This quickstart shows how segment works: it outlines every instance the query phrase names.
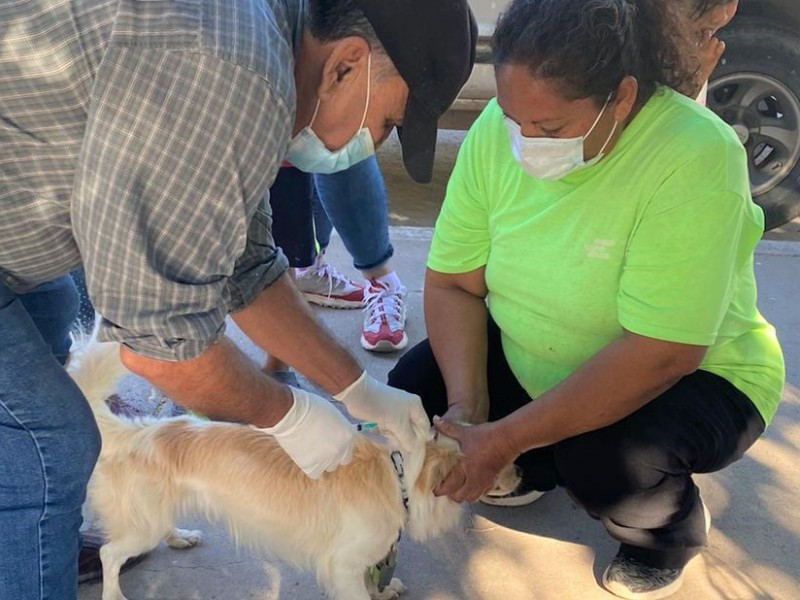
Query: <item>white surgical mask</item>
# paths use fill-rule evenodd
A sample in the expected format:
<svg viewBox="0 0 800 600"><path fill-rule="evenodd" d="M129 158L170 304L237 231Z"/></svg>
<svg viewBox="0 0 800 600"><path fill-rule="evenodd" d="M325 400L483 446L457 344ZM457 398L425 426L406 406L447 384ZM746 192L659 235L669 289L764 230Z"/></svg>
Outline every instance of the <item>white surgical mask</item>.
<svg viewBox="0 0 800 600"><path fill-rule="evenodd" d="M373 155L375 151L372 136L369 129L364 124L369 106L370 98L370 85L371 53L368 60L366 104L358 130L345 146L335 151L329 150L312 129L313 124L318 112L320 104L318 100L310 123L297 134L290 142L286 158L294 166L302 171L310 173L329 174L345 170Z"/></svg>
<svg viewBox="0 0 800 600"><path fill-rule="evenodd" d="M531 138L523 136L519 125L508 117L504 118L509 134L513 156L527 174L535 178L545 180L557 180L578 169L593 165L602 159L603 153L614 134L618 124L616 120L612 130L598 154L588 161L584 160L584 141L592 132L601 118L611 99L610 93L602 109L587 133L583 136L574 138L551 138L541 137Z"/></svg>

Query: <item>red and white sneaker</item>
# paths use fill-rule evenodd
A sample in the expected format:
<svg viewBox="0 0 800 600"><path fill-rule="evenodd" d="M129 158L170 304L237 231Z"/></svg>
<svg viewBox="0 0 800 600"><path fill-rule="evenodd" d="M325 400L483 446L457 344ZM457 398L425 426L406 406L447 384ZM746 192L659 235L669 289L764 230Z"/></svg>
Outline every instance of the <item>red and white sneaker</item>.
<svg viewBox="0 0 800 600"><path fill-rule="evenodd" d="M324 255L319 255L313 266L303 269L295 269L295 282L297 287L308 301L321 306L347 309L364 307L364 290L363 286L338 271L335 267L324 260Z"/></svg>
<svg viewBox="0 0 800 600"><path fill-rule="evenodd" d="M365 292L366 314L361 339L361 346L367 350L379 352L392 352L405 348L408 342L405 330L406 311L405 304L406 288L398 283L394 286L377 279L371 279Z"/></svg>

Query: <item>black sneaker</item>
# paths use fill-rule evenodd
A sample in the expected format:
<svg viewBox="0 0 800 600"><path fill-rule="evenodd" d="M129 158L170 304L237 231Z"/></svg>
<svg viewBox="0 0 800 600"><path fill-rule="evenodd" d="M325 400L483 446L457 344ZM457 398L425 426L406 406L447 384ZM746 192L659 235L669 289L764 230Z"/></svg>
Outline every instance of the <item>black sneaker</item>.
<svg viewBox="0 0 800 600"><path fill-rule="evenodd" d="M683 568L677 569L660 569L646 565L620 552L612 561L603 574L602 583L608 591L619 597L632 600L656 600L667 597L678 591L683 582ZM701 498L700 501L705 521L705 528L707 535L710 530L711 522L710 512Z"/></svg>
<svg viewBox="0 0 800 600"><path fill-rule="evenodd" d="M513 470L503 471L498 477L495 487L482 496L479 501L484 504L495 506L517 507L531 504L543 496L545 492L534 489L525 479L522 469L514 463Z"/></svg>
<svg viewBox="0 0 800 600"><path fill-rule="evenodd" d="M602 581L604 587L613 594L619 597L631 600L655 600L667 597L678 591L683 582L683 568L677 569L661 569L649 566L619 552L603 574Z"/></svg>

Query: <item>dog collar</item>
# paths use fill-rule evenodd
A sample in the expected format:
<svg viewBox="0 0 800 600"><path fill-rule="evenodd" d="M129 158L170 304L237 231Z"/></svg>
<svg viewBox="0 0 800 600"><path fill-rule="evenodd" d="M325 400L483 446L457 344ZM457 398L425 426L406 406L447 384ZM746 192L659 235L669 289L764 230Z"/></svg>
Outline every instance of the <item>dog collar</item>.
<svg viewBox="0 0 800 600"><path fill-rule="evenodd" d="M397 541L392 545L388 554L383 560L368 569L368 575L377 588L381 593L391 582L396 566L396 561L397 549L402 533L402 528L398 535ZM402 500L406 513L406 518L408 518L409 512L409 497L405 478L403 460L401 453L395 450L391 455L392 462L400 483Z"/></svg>
<svg viewBox="0 0 800 600"><path fill-rule="evenodd" d="M398 451L391 452L391 458L400 483L402 500L407 516L409 512L409 496L404 473L404 468L402 454Z"/></svg>

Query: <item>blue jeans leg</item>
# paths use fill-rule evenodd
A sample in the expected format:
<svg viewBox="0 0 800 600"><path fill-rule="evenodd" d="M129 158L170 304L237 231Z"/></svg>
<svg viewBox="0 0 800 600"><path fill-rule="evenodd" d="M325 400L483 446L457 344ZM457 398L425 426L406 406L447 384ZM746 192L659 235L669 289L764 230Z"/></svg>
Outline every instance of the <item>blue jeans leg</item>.
<svg viewBox="0 0 800 600"><path fill-rule="evenodd" d="M330 243L331 236L333 229L333 225L330 220L325 209L322 204L317 187L315 175L315 182L312 188L312 208L315 237L321 253L327 248Z"/></svg>
<svg viewBox="0 0 800 600"><path fill-rule="evenodd" d="M374 269L386 263L394 253L389 239L387 194L376 157L372 156L352 166L347 170L327 175L315 175L316 188L321 203L333 226L339 233L346 248L352 257L355 268L363 271Z"/></svg>
<svg viewBox="0 0 800 600"><path fill-rule="evenodd" d="M64 364L68 356L71 344L71 339L69 333L77 317L80 304L79 294L71 277L67 275L47 283L43 284L24 294L18 296L25 310L33 321L36 327L53 354L60 363Z"/></svg>
<svg viewBox="0 0 800 600"><path fill-rule="evenodd" d="M70 274L79 297L79 307L76 321L71 328L85 334L89 334L94 330L95 320L95 310L89 298L84 269L81 268L74 271Z"/></svg>
<svg viewBox="0 0 800 600"><path fill-rule="evenodd" d="M36 324L19 296L0 283L0 446L0 598L19 600L74 600L77 596L77 569L82 505L85 498L86 486L100 449L99 434L86 400L54 356L53 340L63 340L67 330L59 333L57 327L47 328L59 320L44 312L49 317ZM45 305L36 303L49 294L41 294L32 302L41 310ZM45 341L42 330L51 332L51 341Z"/></svg>

